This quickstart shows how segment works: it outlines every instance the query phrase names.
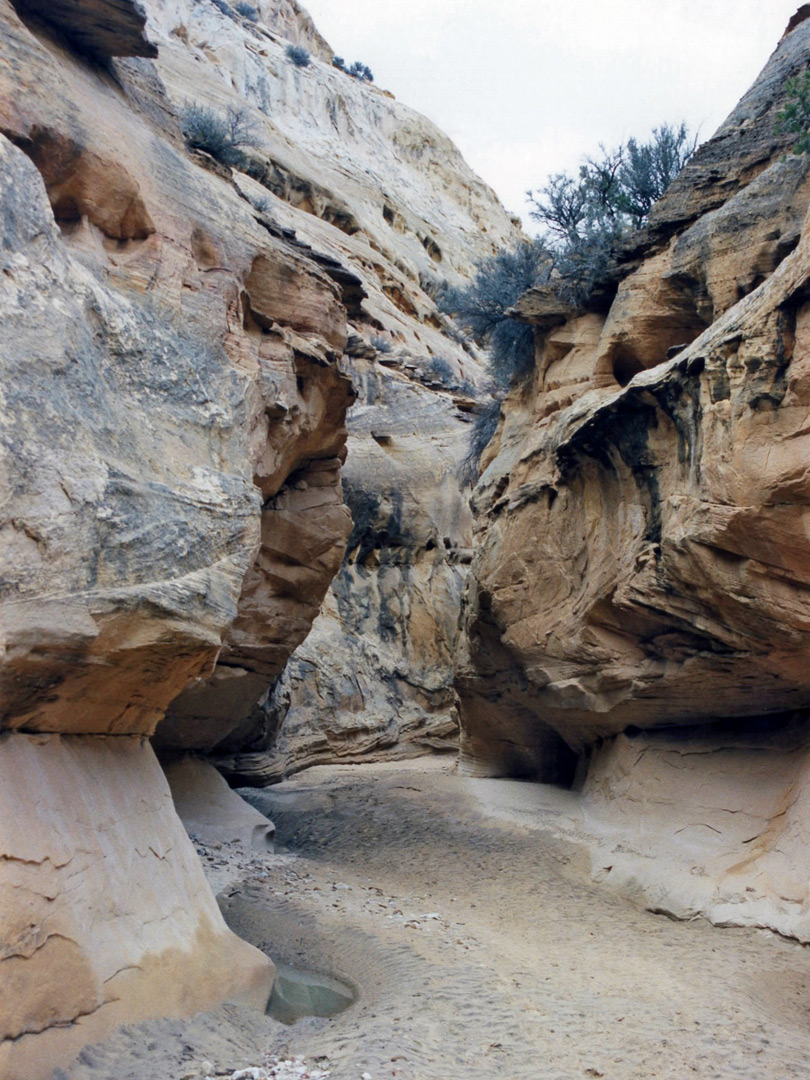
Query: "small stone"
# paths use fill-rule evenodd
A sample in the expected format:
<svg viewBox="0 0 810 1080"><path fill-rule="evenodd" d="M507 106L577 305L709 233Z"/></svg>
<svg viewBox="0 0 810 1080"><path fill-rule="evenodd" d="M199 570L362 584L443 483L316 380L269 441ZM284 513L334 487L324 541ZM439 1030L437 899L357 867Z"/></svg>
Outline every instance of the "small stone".
<svg viewBox="0 0 810 1080"><path fill-rule="evenodd" d="M211 1062L207 1060L203 1060L200 1064L199 1075L204 1076L209 1076L213 1074L215 1066Z"/></svg>

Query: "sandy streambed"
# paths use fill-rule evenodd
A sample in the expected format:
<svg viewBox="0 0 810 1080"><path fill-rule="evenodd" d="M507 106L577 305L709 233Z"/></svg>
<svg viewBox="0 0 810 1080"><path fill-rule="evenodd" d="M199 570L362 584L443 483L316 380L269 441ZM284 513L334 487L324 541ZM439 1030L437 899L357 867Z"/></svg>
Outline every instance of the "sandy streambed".
<svg viewBox="0 0 810 1080"><path fill-rule="evenodd" d="M603 1076L612 1080L683 1080L690 1077L763 1080L807 1077L810 1066L810 952L765 930L719 929L699 920L683 923L644 911L588 882L582 848L555 838L545 831L532 786L460 778L447 758L375 766L321 767L249 797L277 823L277 853L248 853L229 844L201 849L231 927L286 965L337 979L357 992L358 1001L333 1018L307 1018L290 1027L231 1005L187 1021L158 1021L126 1029L100 1047L90 1048L68 1073L72 1080L170 1080L199 1075L204 1061L219 1075L288 1055L337 1079L492 1080L496 1077L556 1080Z"/></svg>

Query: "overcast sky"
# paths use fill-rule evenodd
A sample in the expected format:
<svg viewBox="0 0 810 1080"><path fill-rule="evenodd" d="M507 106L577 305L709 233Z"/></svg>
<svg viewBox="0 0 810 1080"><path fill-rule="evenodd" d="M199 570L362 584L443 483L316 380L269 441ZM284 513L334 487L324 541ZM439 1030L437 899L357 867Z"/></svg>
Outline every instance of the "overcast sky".
<svg viewBox="0 0 810 1080"><path fill-rule="evenodd" d="M302 0L338 55L370 65L377 83L436 122L456 142L474 169L494 188L507 208L526 217L525 190L542 186L549 173L575 170L583 154L595 151L600 141L612 147L630 136L646 137L654 126L683 119L706 140L753 81L780 38L800 0L574 0L400 0Z"/></svg>

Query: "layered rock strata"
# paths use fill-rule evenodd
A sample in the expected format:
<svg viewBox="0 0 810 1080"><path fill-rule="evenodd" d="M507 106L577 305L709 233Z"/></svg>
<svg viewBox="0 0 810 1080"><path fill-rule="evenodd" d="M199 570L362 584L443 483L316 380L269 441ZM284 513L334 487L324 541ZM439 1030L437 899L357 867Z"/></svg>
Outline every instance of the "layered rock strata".
<svg viewBox="0 0 810 1080"><path fill-rule="evenodd" d="M204 170L186 155L173 129L155 125L162 99L147 120L96 67L46 35L39 41L7 8L0 36L0 183L2 187L3 457L2 739L0 753L3 798L2 999L16 1004L3 1012L0 1073L7 1078L46 1076L81 1046L127 1018L194 1011L231 996L265 1003L273 980L270 961L228 933L179 822L147 737L186 683L211 671L226 633L277 562L289 576L281 539L261 540L269 514L283 521L301 561L314 564L309 578L284 583L292 628L273 627L288 656L304 632L295 621L313 617L342 553L351 522L340 502L339 469L351 383L338 367L347 327L341 287L295 239L264 225L227 176ZM336 510L324 518L314 551L284 497L298 473L319 471ZM260 329L250 312L262 309L262 285L283 275L289 290Z"/></svg>
<svg viewBox="0 0 810 1080"><path fill-rule="evenodd" d="M234 625L213 679L191 688L174 703L157 736L168 743L207 750L243 777L268 778L315 761L453 743L457 727L450 655L457 631L457 601L470 542L469 518L456 473L464 455L472 400L482 376L481 357L470 344L459 340L431 298L438 281L462 281L480 258L516 241L520 231L442 133L378 87L356 81L331 65L331 51L314 37L296 5L262 4L260 22L226 16L213 5L198 4L182 10L150 8L149 33L162 44L157 69L178 112L192 99L223 109L227 101L248 104L257 132L247 172L234 176L240 194L318 252L349 271L340 273L351 334L346 363L360 399L349 415L348 475L352 511L378 505L380 521L371 527L380 563L367 560L355 575L351 556L300 663L255 710L256 692L277 676L283 667L286 636L274 658L270 641L259 656L250 637L272 602L266 594L244 604L252 627ZM317 522L325 503L313 490L321 482L301 474L294 494L285 495ZM308 67L298 68L286 57L287 37L308 48L313 56ZM402 604L404 631L391 633L385 606ZM401 515L408 523L407 535L384 529L386 514ZM300 577L295 543L286 546L283 557ZM226 739L221 722L227 712L239 725ZM335 546L325 555L334 573L341 554ZM237 93L223 95L224 72ZM349 605L339 600L340 590L354 597Z"/></svg>
<svg viewBox="0 0 810 1080"><path fill-rule="evenodd" d="M19 1004L2 1014L2 1076L34 1080L124 1018L193 1011L225 996L267 997L273 966L229 935L199 877L147 739L154 735L166 751L213 748L242 728L310 627L341 560L353 525L340 493L348 407L354 399L345 348L352 334L351 367L376 370L379 335L392 358L390 399L395 405L413 384L422 411L438 398L446 459L464 421L446 388L424 387L423 368L440 352L459 383L481 370L473 349L450 339L429 292L431 269L457 280L474 259L515 236L515 226L441 133L383 93L331 68L328 48L296 3L263 2L258 22L214 3L152 0L140 5L94 4L91 37L78 16L66 35L61 3L32 16L33 6L0 1L0 309L3 318L0 525L0 787L13 804L3 809L0 995ZM231 105L251 126L241 172L183 144L182 127L191 103L209 105L220 118ZM307 69L289 62L284 34L313 53ZM457 496L435 522L467 528ZM434 633L428 614L413 621L424 641ZM47 823L30 793L47 788ZM425 466L424 476L446 491L445 479ZM415 532L427 551L427 526ZM61 973L82 972L71 986Z"/></svg>
<svg viewBox="0 0 810 1080"><path fill-rule="evenodd" d="M468 617L467 656L459 671L464 752L470 769L571 781L577 754L584 764L593 747L626 731L730 724L742 736L755 721L764 771L770 729L775 752L785 718L809 706L807 581L810 492L807 483L810 239L806 218L810 195L806 161L788 153L790 137L773 133L776 115L786 102L785 80L803 69L810 40L810 23L802 20L786 35L761 76L715 137L698 152L651 215L650 226L627 253L610 307L572 313L555 307L543 291L523 297L517 311L537 328L537 366L532 384L513 393L475 496L479 526ZM633 772L634 750L597 753L589 783L626 793L626 813L655 816L654 801L677 806L680 796L662 782L637 804L632 781L613 785L605 778L620 757L622 770ZM734 836L740 866L751 856L750 837ZM756 851L780 843L774 831L765 829ZM751 883L743 876L735 882L738 901ZM806 897L791 886L790 895L805 911ZM763 894L774 902L780 886L773 881ZM666 759L663 735L654 744ZM696 749L694 769L704 769Z"/></svg>
<svg viewBox="0 0 810 1080"><path fill-rule="evenodd" d="M460 465L466 453L468 398L437 385L428 388L397 357L383 355L384 366L373 356L348 358L359 399L349 417L348 459L344 471L344 494L354 522L344 562L310 635L293 656L280 680L253 716L250 729L240 729L218 754L215 761L234 780L249 784L267 784L313 764L369 760L457 749L458 725L452 678L458 636L460 599L471 554L471 517Z"/></svg>

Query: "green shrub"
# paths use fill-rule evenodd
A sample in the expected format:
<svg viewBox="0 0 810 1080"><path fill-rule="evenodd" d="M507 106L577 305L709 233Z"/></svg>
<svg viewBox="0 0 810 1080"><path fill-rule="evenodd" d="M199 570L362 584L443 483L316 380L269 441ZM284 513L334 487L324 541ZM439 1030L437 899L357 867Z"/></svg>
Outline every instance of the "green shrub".
<svg viewBox="0 0 810 1080"><path fill-rule="evenodd" d="M301 68L305 68L309 66L311 62L311 56L307 49L301 46L290 44L286 48L285 52L288 59L296 66Z"/></svg>
<svg viewBox="0 0 810 1080"><path fill-rule="evenodd" d="M792 153L799 155L810 151L810 69L799 76L786 80L784 89L789 102L778 112L774 130L775 134L791 134L799 136L792 148Z"/></svg>
<svg viewBox="0 0 810 1080"><path fill-rule="evenodd" d="M239 168L244 167L246 160L244 148L257 145L257 133L247 107L230 105L223 116L210 108L189 102L183 110L180 119L186 144L191 148L205 151L223 164Z"/></svg>

